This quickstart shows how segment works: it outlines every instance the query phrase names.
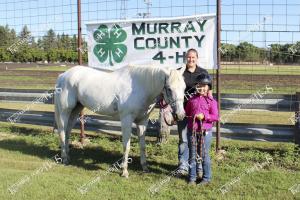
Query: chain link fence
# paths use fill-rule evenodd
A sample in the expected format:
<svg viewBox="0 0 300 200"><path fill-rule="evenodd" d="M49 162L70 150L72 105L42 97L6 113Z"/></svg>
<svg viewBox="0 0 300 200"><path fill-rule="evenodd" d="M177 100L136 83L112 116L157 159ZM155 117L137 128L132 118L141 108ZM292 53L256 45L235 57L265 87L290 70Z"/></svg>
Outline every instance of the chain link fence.
<svg viewBox="0 0 300 200"><path fill-rule="evenodd" d="M240 125L249 124L262 126L271 125L275 127L290 127L295 124L296 100L296 92L299 92L300 78L300 3L295 0L252 0L223 0L221 6L221 41L222 45L219 50L221 54L221 89L222 111L221 124L225 125L236 124ZM44 89L53 88L58 74L72 66L78 62L77 36L78 30L77 22L78 8L77 0L27 0L6 0L0 2L0 67L0 88L21 89ZM81 7L83 46L81 50L83 57L83 63L87 63L86 43L87 39L86 23L92 21L138 18L183 16L208 13L216 13L216 0L210 0L114 0L81 0ZM216 75L216 70L209 70L210 74Z"/></svg>

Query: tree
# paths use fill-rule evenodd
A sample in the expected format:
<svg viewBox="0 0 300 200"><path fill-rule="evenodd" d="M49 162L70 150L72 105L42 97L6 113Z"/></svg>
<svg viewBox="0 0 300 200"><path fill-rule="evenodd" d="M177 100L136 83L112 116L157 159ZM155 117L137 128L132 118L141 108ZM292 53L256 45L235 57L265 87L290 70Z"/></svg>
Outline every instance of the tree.
<svg viewBox="0 0 300 200"><path fill-rule="evenodd" d="M12 57L11 59L11 53L9 51L8 52L6 48L0 48L0 62L6 62L11 61Z"/></svg>
<svg viewBox="0 0 300 200"><path fill-rule="evenodd" d="M10 29L8 25L4 26L6 27L0 26L0 47L4 47L6 48L10 46L14 43L16 38L16 34L14 30L15 29Z"/></svg>
<svg viewBox="0 0 300 200"><path fill-rule="evenodd" d="M263 59L261 57L261 50L257 47L252 44L251 44L247 42L241 42L237 47L237 53L239 56L240 60L245 61L251 62L256 61L262 61Z"/></svg>
<svg viewBox="0 0 300 200"><path fill-rule="evenodd" d="M29 39L29 38L31 34L31 33L26 25L22 28L22 29L19 35L19 38L22 39Z"/></svg>
<svg viewBox="0 0 300 200"><path fill-rule="evenodd" d="M233 61L237 59L236 56L236 46L232 44L223 44L222 42L221 47L219 50L221 55L221 59L227 61Z"/></svg>
<svg viewBox="0 0 300 200"><path fill-rule="evenodd" d="M67 33L65 36L64 32L61 36L59 34L57 38L58 42L58 48L68 49L72 49L73 48L72 43L72 37L71 39Z"/></svg>
<svg viewBox="0 0 300 200"><path fill-rule="evenodd" d="M279 63L283 63L283 54L281 52L282 46L279 44L273 44L269 45L271 46L271 62L281 64Z"/></svg>
<svg viewBox="0 0 300 200"><path fill-rule="evenodd" d="M57 44L56 35L54 31L52 30L54 29L49 29L51 30L48 30L46 35L43 38L43 49L48 52L52 49L55 48L57 48Z"/></svg>

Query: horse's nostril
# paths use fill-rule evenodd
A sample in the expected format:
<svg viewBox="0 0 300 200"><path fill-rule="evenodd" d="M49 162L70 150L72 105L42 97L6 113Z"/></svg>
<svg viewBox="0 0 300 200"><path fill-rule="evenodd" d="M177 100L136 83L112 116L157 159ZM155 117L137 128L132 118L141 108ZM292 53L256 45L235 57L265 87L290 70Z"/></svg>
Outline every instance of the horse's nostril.
<svg viewBox="0 0 300 200"><path fill-rule="evenodd" d="M178 119L181 120L185 117L185 113L181 113L178 115Z"/></svg>

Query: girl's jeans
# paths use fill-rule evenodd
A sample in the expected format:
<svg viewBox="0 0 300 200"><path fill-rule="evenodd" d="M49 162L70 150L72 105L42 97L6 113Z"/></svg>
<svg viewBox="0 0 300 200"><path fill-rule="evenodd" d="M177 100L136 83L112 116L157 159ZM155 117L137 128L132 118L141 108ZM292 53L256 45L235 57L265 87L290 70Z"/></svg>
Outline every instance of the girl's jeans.
<svg viewBox="0 0 300 200"><path fill-rule="evenodd" d="M200 161L199 165L196 161L196 147L193 143L193 139L192 130L188 130L187 134L188 138L189 154L189 181L196 181L197 177L197 170L200 170L202 164L203 171L203 176L202 181L210 181L211 179L211 161L209 153L211 145L212 135L212 130L210 129L205 131L207 132L206 133L204 137L204 142L202 146L202 163Z"/></svg>

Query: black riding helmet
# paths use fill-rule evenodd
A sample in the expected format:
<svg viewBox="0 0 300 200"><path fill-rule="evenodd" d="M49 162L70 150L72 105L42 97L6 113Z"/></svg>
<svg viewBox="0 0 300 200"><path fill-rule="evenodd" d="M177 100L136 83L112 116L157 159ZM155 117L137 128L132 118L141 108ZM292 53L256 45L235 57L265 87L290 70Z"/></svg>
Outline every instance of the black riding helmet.
<svg viewBox="0 0 300 200"><path fill-rule="evenodd" d="M208 85L210 90L211 90L212 86L212 79L210 75L208 74L201 74L197 76L196 79L196 84L201 84Z"/></svg>

